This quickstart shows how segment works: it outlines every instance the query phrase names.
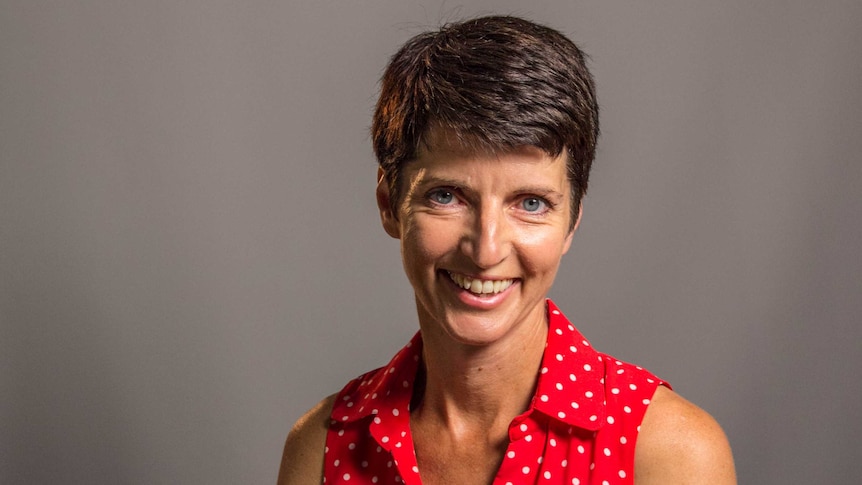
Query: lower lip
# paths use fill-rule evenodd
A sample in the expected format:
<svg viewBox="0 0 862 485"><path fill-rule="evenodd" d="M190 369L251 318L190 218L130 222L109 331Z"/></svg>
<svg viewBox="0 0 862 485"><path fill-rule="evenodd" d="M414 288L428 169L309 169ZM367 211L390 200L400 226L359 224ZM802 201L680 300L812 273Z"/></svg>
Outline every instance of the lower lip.
<svg viewBox="0 0 862 485"><path fill-rule="evenodd" d="M447 281L449 285L454 291L460 301L469 306L478 309L486 310L495 308L501 305L515 286L519 284L519 280L514 280L512 284L504 290L494 294L478 295L466 290L459 286L445 273L441 273L441 277Z"/></svg>

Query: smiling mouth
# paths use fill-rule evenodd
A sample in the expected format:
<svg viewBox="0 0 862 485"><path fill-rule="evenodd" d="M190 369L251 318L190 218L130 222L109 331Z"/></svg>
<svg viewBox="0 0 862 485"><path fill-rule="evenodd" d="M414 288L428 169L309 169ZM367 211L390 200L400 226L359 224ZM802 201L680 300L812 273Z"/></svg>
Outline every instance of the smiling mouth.
<svg viewBox="0 0 862 485"><path fill-rule="evenodd" d="M497 294L509 288L513 283L514 279L488 280L484 280L475 278L471 278L460 274L447 271L447 274L454 283L463 289L477 295Z"/></svg>

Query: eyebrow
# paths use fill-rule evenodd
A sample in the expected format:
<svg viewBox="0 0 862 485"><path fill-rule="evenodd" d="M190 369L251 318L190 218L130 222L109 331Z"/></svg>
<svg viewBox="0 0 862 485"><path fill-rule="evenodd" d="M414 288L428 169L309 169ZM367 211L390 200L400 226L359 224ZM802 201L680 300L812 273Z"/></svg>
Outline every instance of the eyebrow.
<svg viewBox="0 0 862 485"><path fill-rule="evenodd" d="M417 187L438 186L446 186L458 188L464 188L465 184L461 181L454 179L445 178L434 176L424 177L416 184Z"/></svg>
<svg viewBox="0 0 862 485"><path fill-rule="evenodd" d="M554 188L543 186L523 186L518 188L515 192L520 193L525 193L539 195L545 197L553 197L561 199L564 198L564 193L560 192Z"/></svg>
<svg viewBox="0 0 862 485"><path fill-rule="evenodd" d="M552 187L540 185L525 185L516 187L512 192L520 194L532 194L548 198L555 198L561 201L565 196L563 193ZM420 181L415 187L423 189L430 186L443 186L466 190L471 189L461 180L435 176L430 176Z"/></svg>

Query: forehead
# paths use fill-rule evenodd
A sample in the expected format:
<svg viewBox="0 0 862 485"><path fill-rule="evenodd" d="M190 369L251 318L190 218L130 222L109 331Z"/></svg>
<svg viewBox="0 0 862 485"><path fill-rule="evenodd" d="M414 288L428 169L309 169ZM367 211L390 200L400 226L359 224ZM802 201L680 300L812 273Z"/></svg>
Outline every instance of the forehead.
<svg viewBox="0 0 862 485"><path fill-rule="evenodd" d="M407 163L403 170L402 185L409 193L429 185L444 185L481 191L490 190L501 194L515 192L519 193L532 192L547 194L557 193L561 197L567 197L570 188L564 155L552 157L540 149L530 146L492 153L451 145L439 145L423 149L413 161Z"/></svg>
<svg viewBox="0 0 862 485"><path fill-rule="evenodd" d="M445 168L456 170L463 165L466 170L466 162L479 161L489 162L492 166L496 161L502 170L507 163L514 161L532 164L538 168L545 165L551 166L557 165L560 160L565 167L566 159L564 152L555 158L542 149L534 146L528 145L513 147L493 147L449 130L437 129L431 129L423 138L418 147L416 159L407 163L405 169L411 165L415 166L419 165L429 168L433 166L440 169Z"/></svg>

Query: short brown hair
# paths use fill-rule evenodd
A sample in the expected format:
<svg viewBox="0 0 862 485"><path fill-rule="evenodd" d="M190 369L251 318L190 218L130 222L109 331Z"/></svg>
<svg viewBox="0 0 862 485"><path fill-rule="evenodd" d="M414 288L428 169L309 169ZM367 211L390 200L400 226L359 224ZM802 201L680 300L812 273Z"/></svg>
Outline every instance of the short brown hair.
<svg viewBox="0 0 862 485"><path fill-rule="evenodd" d="M599 132L598 111L593 77L585 65L585 55L572 41L556 30L514 16L487 16L445 25L438 30L420 34L408 40L391 59L382 78L380 95L373 118L372 133L374 151L389 185L391 202L395 210L401 195L401 168L404 163L416 158L420 145L431 129L441 129L456 136L458 142L470 147L493 152L524 146L535 146L553 157L566 153L569 180L572 188L572 224L576 218L581 200L586 191Z"/></svg>

